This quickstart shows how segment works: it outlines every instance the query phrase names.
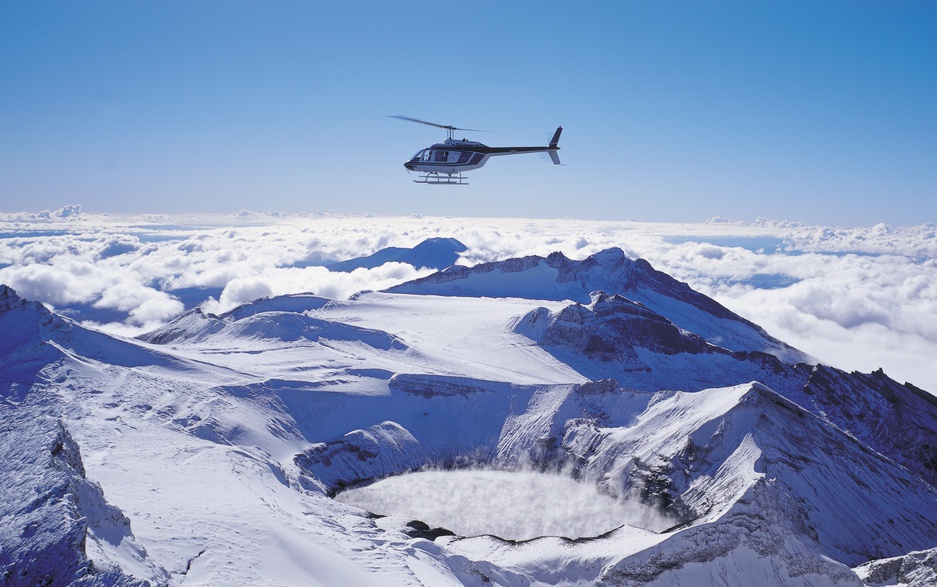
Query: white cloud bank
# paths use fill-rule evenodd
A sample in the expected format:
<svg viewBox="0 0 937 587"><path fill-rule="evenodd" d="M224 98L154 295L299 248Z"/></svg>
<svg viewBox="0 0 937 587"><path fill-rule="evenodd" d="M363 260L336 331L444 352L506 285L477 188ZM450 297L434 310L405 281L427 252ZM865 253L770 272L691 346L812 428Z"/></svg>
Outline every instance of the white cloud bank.
<svg viewBox="0 0 937 587"><path fill-rule="evenodd" d="M0 281L24 295L81 319L98 321L110 330L130 335L151 329L181 313L186 305L198 301L206 311L221 312L257 297L304 292L340 299L364 289L382 289L429 273L397 262L347 273L329 272L321 263L367 255L387 246L411 247L430 237L454 237L469 247L460 262L466 265L558 250L572 258L582 258L609 247L621 247L631 257L641 257L762 326L773 335L836 367L866 371L883 367L888 374L937 393L937 239L934 226L831 228L761 220L745 224L716 219L699 225L563 220L338 216L324 214L288 215L243 212L233 215L119 217L87 214L72 206L55 212L0 214Z"/></svg>

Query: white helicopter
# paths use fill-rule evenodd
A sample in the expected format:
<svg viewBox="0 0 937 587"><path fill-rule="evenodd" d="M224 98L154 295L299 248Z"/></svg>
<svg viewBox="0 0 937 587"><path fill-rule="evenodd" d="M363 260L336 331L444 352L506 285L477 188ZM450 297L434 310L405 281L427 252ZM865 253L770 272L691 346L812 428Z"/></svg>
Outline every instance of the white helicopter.
<svg viewBox="0 0 937 587"><path fill-rule="evenodd" d="M548 153L554 164L559 165L560 161L557 152L559 150L558 143L562 130L562 126L557 128L548 146L538 147L489 147L479 142L453 139L453 131L485 132L476 130L459 128L449 125L443 125L394 114L392 117L448 130L448 138L442 143L437 143L416 153L404 166L409 171L425 173L413 182L437 185L469 185L461 173L482 167L491 156L543 152Z"/></svg>

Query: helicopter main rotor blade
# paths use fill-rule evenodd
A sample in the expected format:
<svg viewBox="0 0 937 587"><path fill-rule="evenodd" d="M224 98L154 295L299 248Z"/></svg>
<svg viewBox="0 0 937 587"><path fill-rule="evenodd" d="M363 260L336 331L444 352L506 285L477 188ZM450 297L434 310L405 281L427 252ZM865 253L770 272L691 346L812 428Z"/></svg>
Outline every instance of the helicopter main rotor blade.
<svg viewBox="0 0 937 587"><path fill-rule="evenodd" d="M401 115L391 115L390 117L408 121L414 122L448 130L453 131L457 130L475 132L490 132L484 130L463 128L455 127L451 125L443 125L418 119Z"/></svg>

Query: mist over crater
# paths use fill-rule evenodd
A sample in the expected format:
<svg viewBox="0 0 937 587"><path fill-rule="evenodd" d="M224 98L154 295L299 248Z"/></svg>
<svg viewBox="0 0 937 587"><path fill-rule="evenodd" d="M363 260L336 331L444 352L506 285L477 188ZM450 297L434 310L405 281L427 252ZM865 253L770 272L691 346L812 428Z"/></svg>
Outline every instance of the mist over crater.
<svg viewBox="0 0 937 587"><path fill-rule="evenodd" d="M372 484L353 488L338 493L334 499L382 515L395 516L422 521L430 526L448 529L460 536L492 535L505 540L523 541L545 536L553 536L574 539L598 536L626 525L653 531L663 530L674 522L640 502L614 498L601 492L594 484L576 481L564 473L486 468L470 468L451 470L431 470L408 473L379 480Z"/></svg>

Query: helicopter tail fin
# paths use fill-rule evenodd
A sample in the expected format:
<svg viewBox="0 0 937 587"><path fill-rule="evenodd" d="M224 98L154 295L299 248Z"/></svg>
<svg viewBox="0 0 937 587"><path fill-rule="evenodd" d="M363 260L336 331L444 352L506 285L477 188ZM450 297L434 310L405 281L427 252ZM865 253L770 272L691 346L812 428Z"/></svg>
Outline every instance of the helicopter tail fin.
<svg viewBox="0 0 937 587"><path fill-rule="evenodd" d="M555 132L550 142L549 147L552 149L558 149L558 143L561 133L563 129L561 125Z"/></svg>
<svg viewBox="0 0 937 587"><path fill-rule="evenodd" d="M548 152L551 159L555 165L560 165L560 161L557 152L558 148L558 142L563 129L561 125L557 129L550 142L549 147L550 150Z"/></svg>

